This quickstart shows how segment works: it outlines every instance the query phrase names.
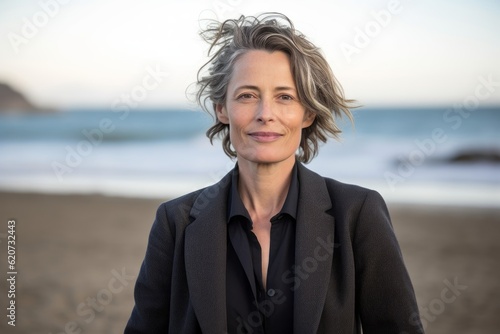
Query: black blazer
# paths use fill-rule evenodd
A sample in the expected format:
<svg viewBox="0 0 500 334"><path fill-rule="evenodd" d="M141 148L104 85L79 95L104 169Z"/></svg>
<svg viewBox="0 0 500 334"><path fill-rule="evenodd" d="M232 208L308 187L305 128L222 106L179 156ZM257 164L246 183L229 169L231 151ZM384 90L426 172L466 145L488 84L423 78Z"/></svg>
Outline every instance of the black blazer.
<svg viewBox="0 0 500 334"><path fill-rule="evenodd" d="M361 333L361 327L364 334L423 333L413 290L390 220L384 200L377 192L322 177L299 164L298 175L300 188L296 229L296 265L302 267L286 279L294 279L294 334L325 333ZM159 208L150 235L146 254L135 287L135 306L124 333L226 333L226 286L227 208L232 170L216 184L162 204Z"/></svg>

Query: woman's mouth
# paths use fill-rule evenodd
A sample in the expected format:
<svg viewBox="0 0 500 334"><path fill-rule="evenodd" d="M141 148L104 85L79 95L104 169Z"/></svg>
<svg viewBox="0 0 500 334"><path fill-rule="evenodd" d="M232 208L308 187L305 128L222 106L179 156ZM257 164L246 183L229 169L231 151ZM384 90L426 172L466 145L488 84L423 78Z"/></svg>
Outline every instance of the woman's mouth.
<svg viewBox="0 0 500 334"><path fill-rule="evenodd" d="M278 139L283 136L279 133L273 132L266 132L261 131L257 132L253 132L249 133L249 136L253 138L255 140L261 142L270 142L274 141Z"/></svg>

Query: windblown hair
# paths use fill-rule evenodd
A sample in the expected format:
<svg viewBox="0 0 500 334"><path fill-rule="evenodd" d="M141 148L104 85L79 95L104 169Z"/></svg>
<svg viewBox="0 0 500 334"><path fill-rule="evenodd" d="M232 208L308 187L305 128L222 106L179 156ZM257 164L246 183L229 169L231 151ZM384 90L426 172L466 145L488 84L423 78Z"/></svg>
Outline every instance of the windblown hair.
<svg viewBox="0 0 500 334"><path fill-rule="evenodd" d="M319 49L307 40L305 36L295 29L290 19L280 13L267 13L256 17L250 16L242 16L238 19L227 20L221 23L216 21L208 25L200 34L210 45L208 54L211 58L198 72L196 99L201 108L209 113L215 113L216 105L226 103L228 85L232 74L235 63L241 55L251 50L282 51L290 57L292 72L299 100L307 112L315 114L315 119L311 126L303 129L298 155L299 161L307 163L318 153L320 141L325 143L329 136L338 139L341 132L334 120L338 117L347 116L352 122L352 116L350 112L351 104L356 101L345 99L341 86L334 76L330 67ZM212 144L215 136L222 137L223 150L229 157L236 158L236 153L231 147L229 132L229 125L220 122L215 114L215 124L208 129L206 134ZM201 74L208 66L208 73Z"/></svg>

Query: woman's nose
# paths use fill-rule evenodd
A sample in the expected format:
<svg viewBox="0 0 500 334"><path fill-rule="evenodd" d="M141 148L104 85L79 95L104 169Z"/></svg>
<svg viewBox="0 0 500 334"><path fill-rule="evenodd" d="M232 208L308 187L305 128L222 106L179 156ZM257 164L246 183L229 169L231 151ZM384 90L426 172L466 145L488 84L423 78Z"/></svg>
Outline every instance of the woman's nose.
<svg viewBox="0 0 500 334"><path fill-rule="evenodd" d="M275 120L274 119L274 111L272 101L267 101L263 99L259 105L259 107L257 113L257 120L260 122L264 123Z"/></svg>

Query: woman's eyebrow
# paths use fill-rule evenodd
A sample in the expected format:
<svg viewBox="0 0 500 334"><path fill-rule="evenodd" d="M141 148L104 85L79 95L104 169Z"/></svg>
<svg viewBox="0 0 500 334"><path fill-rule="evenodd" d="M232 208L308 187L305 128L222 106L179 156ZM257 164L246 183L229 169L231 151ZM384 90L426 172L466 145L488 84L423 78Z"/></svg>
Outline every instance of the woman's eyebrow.
<svg viewBox="0 0 500 334"><path fill-rule="evenodd" d="M258 90L257 91L260 89L256 86L254 85L242 85L237 87L236 86L235 91L241 90L244 89Z"/></svg>
<svg viewBox="0 0 500 334"><path fill-rule="evenodd" d="M293 87L287 86L279 86L274 89L276 91L295 91L297 90Z"/></svg>
<svg viewBox="0 0 500 334"><path fill-rule="evenodd" d="M252 85L243 85L236 87L235 90L236 91L243 89L249 89L258 91L260 90L258 86ZM297 90L293 87L289 86L279 86L274 88L274 91L293 91Z"/></svg>

